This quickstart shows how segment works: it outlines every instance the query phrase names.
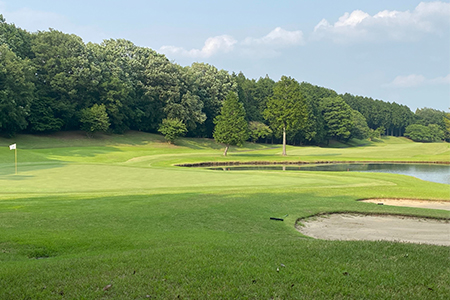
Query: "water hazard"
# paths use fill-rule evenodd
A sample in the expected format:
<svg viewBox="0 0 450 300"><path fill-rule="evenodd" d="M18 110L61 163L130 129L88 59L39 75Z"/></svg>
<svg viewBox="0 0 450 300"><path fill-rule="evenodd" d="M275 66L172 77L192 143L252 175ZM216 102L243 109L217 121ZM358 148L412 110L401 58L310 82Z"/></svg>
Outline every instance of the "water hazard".
<svg viewBox="0 0 450 300"><path fill-rule="evenodd" d="M331 171L342 172L346 171L355 172L374 172L398 174L412 176L423 180L446 184L450 184L450 165L428 164L424 164L378 163L359 164L357 163L340 163L338 164L322 164L300 165L247 165L233 166L213 167L208 169L216 170L233 171L256 170L300 171Z"/></svg>

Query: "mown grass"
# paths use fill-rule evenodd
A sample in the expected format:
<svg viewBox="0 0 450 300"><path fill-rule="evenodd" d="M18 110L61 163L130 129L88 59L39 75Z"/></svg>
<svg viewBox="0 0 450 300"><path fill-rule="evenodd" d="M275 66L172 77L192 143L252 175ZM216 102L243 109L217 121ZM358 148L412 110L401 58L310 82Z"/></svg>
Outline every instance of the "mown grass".
<svg viewBox="0 0 450 300"><path fill-rule="evenodd" d="M201 299L213 298L226 299L446 299L450 293L450 251L448 247L387 242L356 241L352 242L316 240L302 235L294 229L296 219L321 213L345 211L368 213L387 213L445 218L450 217L447 211L412 208L381 206L354 201L363 198L386 198L450 199L448 185L427 182L406 176L372 173L294 172L267 172L243 171L238 173L174 167L173 164L207 161L222 161L283 160L279 145L247 144L242 149L233 149L228 158L221 157L221 147L210 140L182 139L175 145L168 145L157 135L134 132L121 136L104 136L94 139L87 139L80 135L62 136L20 136L14 140L19 148L19 174L15 175L10 151L5 147L0 150L0 299L174 299L178 298ZM390 138L363 146L342 148L288 147L288 160L363 160L450 161L448 144L416 144L403 139ZM270 217L286 216L285 222L269 221ZM0 139L0 146L7 146L12 140Z"/></svg>

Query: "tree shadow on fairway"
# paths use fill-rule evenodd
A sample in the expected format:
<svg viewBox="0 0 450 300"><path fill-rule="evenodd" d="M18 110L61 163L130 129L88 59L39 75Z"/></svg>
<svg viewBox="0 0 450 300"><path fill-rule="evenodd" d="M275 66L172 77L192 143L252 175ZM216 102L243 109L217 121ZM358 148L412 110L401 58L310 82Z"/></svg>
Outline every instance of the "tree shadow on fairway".
<svg viewBox="0 0 450 300"><path fill-rule="evenodd" d="M237 157L273 157L282 157L276 154L270 153L272 154L263 154L245 153L235 152L233 153L229 153L229 156L232 157L236 156ZM283 157L284 160L288 160L288 157Z"/></svg>
<svg viewBox="0 0 450 300"><path fill-rule="evenodd" d="M208 149L220 150L220 149L224 148L224 146L215 142L214 140L203 138L184 138L175 141L175 145L197 150Z"/></svg>
<svg viewBox="0 0 450 300"><path fill-rule="evenodd" d="M14 163L4 164L0 164L0 180L9 180L13 181L29 179L35 177L34 175L24 174L25 173L48 169L58 168L62 167L66 165L66 163L60 162L44 162L42 163L19 163L17 167L17 175Z"/></svg>
<svg viewBox="0 0 450 300"><path fill-rule="evenodd" d="M323 154L305 154L300 156L310 156L314 157L321 156L340 156L343 154L339 153L327 153Z"/></svg>
<svg viewBox="0 0 450 300"><path fill-rule="evenodd" d="M64 157L93 157L110 153L115 152L122 152L124 151L115 147L110 147L104 146L106 147L73 147L67 148L49 149L46 154L51 159L53 157L64 160Z"/></svg>

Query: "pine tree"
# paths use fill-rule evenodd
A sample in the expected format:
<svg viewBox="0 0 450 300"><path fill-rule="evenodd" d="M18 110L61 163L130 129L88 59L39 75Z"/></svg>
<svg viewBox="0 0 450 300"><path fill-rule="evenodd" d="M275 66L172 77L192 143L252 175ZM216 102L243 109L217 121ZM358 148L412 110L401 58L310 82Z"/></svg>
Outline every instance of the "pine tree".
<svg viewBox="0 0 450 300"><path fill-rule="evenodd" d="M307 118L306 105L305 101L301 93L299 83L290 77L282 76L279 82L276 83L274 87L273 96L268 100L266 108L264 112L264 116L269 122L275 133L283 136L283 150L282 155L286 157L286 132L294 132L300 130L305 126Z"/></svg>
<svg viewBox="0 0 450 300"><path fill-rule="evenodd" d="M242 146L245 140L247 140L249 136L248 131L248 125L245 119L245 111L242 103L240 103L237 94L233 92L229 92L223 104L220 115L219 115L214 119L214 123L216 124L213 135L217 142L225 144L226 147L223 155L226 156L230 145Z"/></svg>

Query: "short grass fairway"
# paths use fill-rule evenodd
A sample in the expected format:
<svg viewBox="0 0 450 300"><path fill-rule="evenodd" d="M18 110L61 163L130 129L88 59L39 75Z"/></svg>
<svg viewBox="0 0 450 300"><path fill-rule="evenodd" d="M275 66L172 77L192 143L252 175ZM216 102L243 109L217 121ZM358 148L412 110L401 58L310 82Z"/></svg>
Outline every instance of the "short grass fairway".
<svg viewBox="0 0 450 300"><path fill-rule="evenodd" d="M369 173L296 172L258 171L227 172L177 167L173 164L209 161L302 160L450 161L450 149L448 143L430 144L413 143L403 138L389 138L366 144L357 141L355 147L288 147L288 158L280 157L280 145L246 144L244 148L232 149L227 158L222 157L222 147L209 140L181 139L174 145L167 145L160 136L136 132L124 135L104 136L88 139L78 132L47 136L19 136L13 139L0 139L0 299L324 299L447 299L450 294L450 249L444 246L380 241L328 241L315 239L301 235L294 226L297 219L327 212L344 212L413 215L449 219L449 211L389 206L381 206L355 201L359 199L388 198L450 200L449 186L400 175ZM18 144L19 174L14 174L14 152L6 147L13 142ZM284 222L268 220L286 215Z"/></svg>

